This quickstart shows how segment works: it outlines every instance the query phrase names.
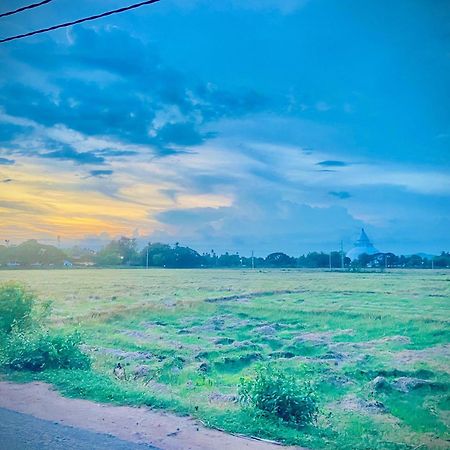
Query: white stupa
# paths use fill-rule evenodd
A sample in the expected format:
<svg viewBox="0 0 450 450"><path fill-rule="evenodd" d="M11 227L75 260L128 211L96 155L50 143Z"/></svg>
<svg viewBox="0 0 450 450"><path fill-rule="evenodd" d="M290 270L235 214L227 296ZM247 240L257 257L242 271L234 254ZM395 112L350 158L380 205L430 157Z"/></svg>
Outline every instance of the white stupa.
<svg viewBox="0 0 450 450"><path fill-rule="evenodd" d="M372 255L380 253L378 249L376 249L368 237L363 228L362 227L361 232L359 239L355 243L353 248L347 252L346 256L352 260L358 259L359 256L363 254Z"/></svg>

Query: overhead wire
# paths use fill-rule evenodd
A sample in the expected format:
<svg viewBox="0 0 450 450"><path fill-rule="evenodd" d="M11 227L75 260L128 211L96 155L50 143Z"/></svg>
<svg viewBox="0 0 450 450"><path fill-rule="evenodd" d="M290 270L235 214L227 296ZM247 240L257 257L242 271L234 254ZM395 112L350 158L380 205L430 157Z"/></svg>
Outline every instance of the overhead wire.
<svg viewBox="0 0 450 450"><path fill-rule="evenodd" d="M49 3L54 0L43 0L43 1L21 7L15 10L2 13L0 13L0 18L16 14L26 10L32 9Z"/></svg>
<svg viewBox="0 0 450 450"><path fill-rule="evenodd" d="M85 22L94 20L109 16L115 14L138 8L145 5L148 5L159 2L161 0L148 0L137 3L124 7L98 14L79 19L72 21L63 23L45 28L22 34L1 39L0 38L0 43L3 43L15 40L20 39L39 34L67 27Z"/></svg>

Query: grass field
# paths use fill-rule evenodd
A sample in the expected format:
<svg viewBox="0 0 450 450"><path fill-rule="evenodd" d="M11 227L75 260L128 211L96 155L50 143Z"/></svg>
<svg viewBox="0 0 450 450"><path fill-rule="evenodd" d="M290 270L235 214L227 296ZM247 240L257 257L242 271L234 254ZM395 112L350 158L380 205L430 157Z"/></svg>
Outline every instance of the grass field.
<svg viewBox="0 0 450 450"><path fill-rule="evenodd" d="M449 327L450 271L395 271L383 273L343 273L319 271L277 270L269 271L207 270L115 270L0 271L0 283L7 280L22 280L44 300L53 300L52 326L71 331L75 328L81 331L94 362L93 371L47 371L37 375L21 374L22 379L36 378L52 382L67 395L126 404L145 404L190 414L210 425L230 431L263 437L316 449L450 449L448 428L450 417L450 331ZM288 372L313 381L317 388L321 411L316 425L299 429L246 410L234 401L240 377L253 373L256 364L271 362ZM111 373L117 361L125 362L128 380L115 380Z"/></svg>

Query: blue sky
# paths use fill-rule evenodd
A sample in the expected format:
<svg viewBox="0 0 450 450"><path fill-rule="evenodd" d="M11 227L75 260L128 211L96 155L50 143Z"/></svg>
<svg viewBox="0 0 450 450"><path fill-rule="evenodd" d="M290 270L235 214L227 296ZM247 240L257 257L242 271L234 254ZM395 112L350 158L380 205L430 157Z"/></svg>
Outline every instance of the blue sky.
<svg viewBox="0 0 450 450"><path fill-rule="evenodd" d="M33 237L51 241L61 235L63 242L96 243L122 234L138 236L140 240L180 241L201 250L215 249L262 254L281 249L294 255L309 250L335 250L342 239L349 248L363 225L381 250L399 252L437 252L450 249L450 105L450 9L446 1L420 1L222 0L162 0L158 4L72 28L0 45L0 233L13 241ZM24 32L131 3L124 1L58 0L35 10L2 20L1 36ZM3 1L1 10L9 10L27 2Z"/></svg>

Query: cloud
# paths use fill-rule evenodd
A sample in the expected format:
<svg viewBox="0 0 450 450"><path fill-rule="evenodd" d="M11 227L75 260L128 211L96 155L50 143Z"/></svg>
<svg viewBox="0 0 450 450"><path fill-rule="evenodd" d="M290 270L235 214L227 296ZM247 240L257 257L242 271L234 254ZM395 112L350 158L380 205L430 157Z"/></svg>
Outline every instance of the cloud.
<svg viewBox="0 0 450 450"><path fill-rule="evenodd" d="M101 157L89 152L79 152L69 147L68 147L53 151L40 153L40 157L46 158L72 161L77 164L95 164L100 165L105 163L105 158Z"/></svg>
<svg viewBox="0 0 450 450"><path fill-rule="evenodd" d="M3 183L9 183L13 181L11 178L5 178L7 179L2 179L0 182Z"/></svg>
<svg viewBox="0 0 450 450"><path fill-rule="evenodd" d="M204 141L204 137L199 132L194 124L186 122L187 123L170 123L166 124L158 131L157 136L163 145L169 145L173 144L179 146L191 146L200 144Z"/></svg>
<svg viewBox="0 0 450 450"><path fill-rule="evenodd" d="M35 138L36 126L29 127L30 122L46 129L55 131L52 136L41 136L43 148L56 143L51 140L67 144L67 132L78 133L92 139L107 136L109 140L119 141L128 145L145 146L149 153L164 156L197 145L214 136L214 131L202 131L205 125L224 117L239 117L263 109L266 100L259 94L251 90L227 91L207 82L188 79L179 71L168 66L160 57L154 47L115 27L103 28L76 27L71 33L71 41L54 41L30 42L20 47L12 56L16 63L34 68L45 81L44 86L29 79L9 78L0 86L0 101L7 116L25 119L21 127L11 122L8 130L4 130L4 141L10 141L14 136L16 142L28 136ZM72 160L78 163L84 163L90 159L101 164L101 158L118 156L120 149L103 150L102 157L95 149L83 150L96 153L91 158L76 155L81 149L73 146L71 155L68 149L57 149L41 156ZM121 156L131 156L133 150L124 150Z"/></svg>
<svg viewBox="0 0 450 450"><path fill-rule="evenodd" d="M92 170L89 172L91 177L103 177L108 176L113 174L113 170L107 169L101 170L103 169L99 169L97 170Z"/></svg>
<svg viewBox="0 0 450 450"><path fill-rule="evenodd" d="M318 162L317 165L327 167L344 167L349 165L349 164L343 161L333 160L326 160L324 161Z"/></svg>
<svg viewBox="0 0 450 450"><path fill-rule="evenodd" d="M0 165L13 165L15 164L15 160L10 159L6 158L0 157Z"/></svg>
<svg viewBox="0 0 450 450"><path fill-rule="evenodd" d="M21 212L39 214L45 212L45 208L22 201L16 201L0 200L0 209L8 210L12 210Z"/></svg>
<svg viewBox="0 0 450 450"><path fill-rule="evenodd" d="M204 55L216 48L212 43L189 56L179 55L178 43L162 44L169 65L153 44L160 32L153 29L151 37L140 26L133 27L134 37L127 31L100 23L91 28L76 27L68 33L53 34L41 39L23 41L10 52L1 50L10 74L0 82L1 155L18 164L5 168L0 178L14 179L13 185L2 184L1 200L31 199L29 204L40 204L42 196L51 207L51 213L30 215L30 220L16 220L12 215L2 221L2 230L20 227L29 234L38 233L82 235L108 231L108 238L140 228L142 233L170 241L181 240L196 246L213 245L224 250L299 251L330 248L362 224L371 224L377 231L387 227L414 235L414 228L436 222L443 231L448 221L436 212L449 210L444 204L450 192L450 176L441 168L388 164L385 148L375 149L358 130L367 128L367 120L377 114L364 116L362 101L342 90L342 97L333 81L316 75L315 67L304 66L311 49L288 61L299 61L290 71L267 60L267 51L248 62L238 57L225 75ZM272 24L272 14L296 12L306 2L291 0L208 1L208 9L229 8L240 19L232 39L246 39L248 19L257 17L241 9L260 10L261 29L266 16ZM268 42L269 47L285 42L286 54L292 52L290 32ZM286 112L285 94L297 73L301 75L293 89L292 109ZM376 163L358 153L358 164L352 163L356 149L367 148L376 156ZM227 52L236 52L233 41L225 41L220 60L231 61ZM273 99L256 90L236 87L240 82L264 87ZM343 114L344 101L353 104L359 115ZM399 153L410 159L408 145L401 143ZM395 192L397 205L388 205L385 199ZM278 26L289 27L292 17L283 22L277 19ZM255 28L255 42L266 42ZM376 136L383 127L370 122ZM330 73L318 59L322 76ZM195 78L196 64L204 79ZM194 34L186 41L196 46ZM323 46L318 40L313 54ZM206 5L206 0L188 3ZM326 51L326 66L332 59ZM308 73L313 74L314 82L308 81ZM255 61L262 55L263 65ZM396 146L393 139L386 148ZM183 65L184 57L193 60ZM369 94L366 101L374 106Z"/></svg>
<svg viewBox="0 0 450 450"><path fill-rule="evenodd" d="M121 159L134 156L140 153L148 153L152 150L145 146L130 144L108 137L98 136L89 136L60 124L49 127L44 126L32 120L7 114L0 109L0 124L8 126L12 124L19 130L13 140L4 144L2 149L4 153L29 157L41 157L49 159L57 159L71 161L77 164L104 164L106 160Z"/></svg>
<svg viewBox="0 0 450 450"><path fill-rule="evenodd" d="M24 126L20 124L10 123L2 123L2 125L0 128L0 143L5 144L6 144L14 139L18 135L24 131ZM1 113L1 109L0 107L0 111Z"/></svg>
<svg viewBox="0 0 450 450"><path fill-rule="evenodd" d="M351 197L351 196L348 192L344 191L331 191L330 190L329 195L336 197L340 199L347 199Z"/></svg>
<svg viewBox="0 0 450 450"><path fill-rule="evenodd" d="M224 218L228 209L229 208L200 208L178 209L165 211L156 215L158 221L172 225L183 226L200 226Z"/></svg>
<svg viewBox="0 0 450 450"><path fill-rule="evenodd" d="M170 189L159 189L159 192L171 200L175 202L178 194L179 194L179 190L177 189L172 189L168 188Z"/></svg>
<svg viewBox="0 0 450 450"><path fill-rule="evenodd" d="M126 157L136 155L139 153L137 150L119 150L111 149L105 148L107 149L99 149L97 150L97 154L105 157Z"/></svg>
<svg viewBox="0 0 450 450"><path fill-rule="evenodd" d="M183 242L204 244L199 250L207 250L208 246L220 251L240 251L248 254L253 248L257 250L258 254L278 250L298 253L313 248L317 249L329 246L332 241L338 241L344 229L358 229L361 222L355 219L343 208L334 206L319 208L296 202L283 200L280 192L265 192L253 195L249 191L230 207L210 208L191 208L166 211L156 216L160 222L170 226L164 233L158 231L157 235L169 241L176 237Z"/></svg>

